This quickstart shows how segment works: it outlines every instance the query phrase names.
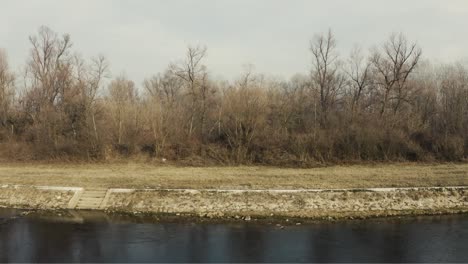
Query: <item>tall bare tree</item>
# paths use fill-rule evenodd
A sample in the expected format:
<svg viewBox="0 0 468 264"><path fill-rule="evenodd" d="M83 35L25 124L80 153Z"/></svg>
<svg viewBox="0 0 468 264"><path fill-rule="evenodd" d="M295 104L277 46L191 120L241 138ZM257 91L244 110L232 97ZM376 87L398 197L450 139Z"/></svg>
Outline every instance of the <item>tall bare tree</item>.
<svg viewBox="0 0 468 264"><path fill-rule="evenodd" d="M393 33L389 38L382 46L380 49L375 50L372 56L371 61L378 78L377 82L383 91L383 97L381 101L381 107L380 114L384 114L389 103L392 102L393 113L396 113L404 102L408 102L408 98L411 91L407 83L409 77L417 65L421 56L422 52L418 45L415 43L410 43L402 33L397 34Z"/></svg>
<svg viewBox="0 0 468 264"><path fill-rule="evenodd" d="M62 100L71 81L72 67L72 58L70 51L72 45L69 34L65 34L61 37L47 27L41 27L37 36L30 36L29 40L32 46L30 59L28 63L27 71L30 78L32 88L38 90L41 97L39 99L51 105L55 104Z"/></svg>
<svg viewBox="0 0 468 264"><path fill-rule="evenodd" d="M92 59L90 63L85 63L82 59L76 58L77 71L76 82L75 86L77 87L78 91L80 104L83 106L83 112L82 114L86 120L86 126L88 129L88 134L93 135L94 141L93 139L94 144L98 144L100 140L96 120L97 108L96 104L98 99L98 91L102 88L103 82L108 76L108 63L105 57L101 55Z"/></svg>
<svg viewBox="0 0 468 264"><path fill-rule="evenodd" d="M356 46L351 52L348 62L347 73L350 85L351 99L351 112L354 114L356 110L360 108L363 95L366 93L371 81L371 76L370 63L368 59L364 56L360 47Z"/></svg>
<svg viewBox="0 0 468 264"><path fill-rule="evenodd" d="M323 126L326 122L329 110L336 102L338 96L345 85L345 80L344 76L340 71L340 63L336 47L336 40L331 30L330 30L325 34L316 34L310 44L310 51L312 52L313 58L312 64L313 66L311 74L312 78L312 86L318 91L320 98L319 98L321 114L321 122Z"/></svg>
<svg viewBox="0 0 468 264"><path fill-rule="evenodd" d="M158 155L164 153L165 148L170 137L180 139L179 135L181 134L179 129L183 124L179 123L183 117L183 113L181 110L183 104L182 95L184 83L184 80L173 74L169 68L163 75L159 74L149 79L145 80L143 85L149 97L148 102L149 122L152 136L155 146L155 150Z"/></svg>
<svg viewBox="0 0 468 264"><path fill-rule="evenodd" d="M443 131L446 136L458 134L468 133L468 69L463 64L458 63L453 65L446 65L442 67L440 75L438 77L440 80L439 97L441 108L440 114L443 118L441 119Z"/></svg>
<svg viewBox="0 0 468 264"><path fill-rule="evenodd" d="M112 111L111 115L114 122L114 135L117 144L121 145L128 142L124 142L124 136L130 132L130 130L138 130L138 114L135 108L137 101L137 91L133 82L134 81L129 80L124 76L120 76L109 83L109 99L112 106Z"/></svg>
<svg viewBox="0 0 468 264"><path fill-rule="evenodd" d="M9 67L6 52L0 48L0 127L6 127L8 126L7 122L10 114L10 109L12 105L13 95L14 97L14 91L15 75L10 71Z"/></svg>
<svg viewBox="0 0 468 264"><path fill-rule="evenodd" d="M208 73L205 65L203 65L203 59L205 58L207 49L199 46L195 47L190 46L187 50L185 60L177 64L172 64L170 67L172 72L182 80L185 82L185 88L190 99L190 109L188 125L188 135L191 137L195 128L195 124L198 122L200 126L198 132L201 136L202 140L206 129L206 116L208 104L208 100L209 100L214 91L210 85L208 78Z"/></svg>
<svg viewBox="0 0 468 264"><path fill-rule="evenodd" d="M35 128L36 138L41 139L45 146L52 144L56 147L60 136L62 127L61 120L65 111L64 107L65 98L72 89L74 80L73 75L74 70L73 59L71 52L72 44L68 33L60 37L50 29L46 27L40 27L37 35L30 36L29 40L31 44L30 57L27 63L26 74L27 80L26 84L27 94L23 104L32 121Z"/></svg>

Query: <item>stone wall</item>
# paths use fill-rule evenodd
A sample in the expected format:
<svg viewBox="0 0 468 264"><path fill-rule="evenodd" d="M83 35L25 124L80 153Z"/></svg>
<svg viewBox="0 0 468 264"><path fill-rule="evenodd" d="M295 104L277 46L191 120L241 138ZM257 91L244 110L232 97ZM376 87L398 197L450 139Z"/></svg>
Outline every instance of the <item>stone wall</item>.
<svg viewBox="0 0 468 264"><path fill-rule="evenodd" d="M174 189L170 190L150 189L141 190L123 189L109 189L105 198L100 208L108 211L129 212L162 213L217 217L233 216L244 217L250 216L255 217L298 217L313 218L336 217L360 217L394 215L447 213L458 212L468 212L468 187L435 187L433 188L391 188L327 190L180 190ZM77 199L78 195L84 189L75 187L44 187L5 185L0 187L0 207L28 208L33 209L69 209L71 199Z"/></svg>
<svg viewBox="0 0 468 264"><path fill-rule="evenodd" d="M468 211L468 188L453 188L417 188L345 190L278 190L262 191L248 190L244 191L198 190L117 190L111 193L105 207L110 210L130 212L183 213L208 216L224 216L228 215L255 216L272 216L307 217L312 218L330 216L363 216L401 214L439 213L455 211Z"/></svg>
<svg viewBox="0 0 468 264"><path fill-rule="evenodd" d="M67 208L69 202L75 193L75 188L46 187L30 186L6 185L2 185L0 188L0 207L24 208L33 209L52 209Z"/></svg>

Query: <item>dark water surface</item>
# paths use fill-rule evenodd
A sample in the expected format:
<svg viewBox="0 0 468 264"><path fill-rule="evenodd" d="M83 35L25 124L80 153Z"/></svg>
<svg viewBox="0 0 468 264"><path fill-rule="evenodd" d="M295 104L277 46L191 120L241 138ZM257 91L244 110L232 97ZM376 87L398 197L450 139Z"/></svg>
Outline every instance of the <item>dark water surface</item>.
<svg viewBox="0 0 468 264"><path fill-rule="evenodd" d="M20 211L10 210L0 210L0 262L468 262L468 215L463 215L345 221L330 223L313 223L280 227L275 224L250 222L228 223L198 223L166 221L158 222L142 218L133 218L101 214L77 214L57 217L32 214L24 217Z"/></svg>

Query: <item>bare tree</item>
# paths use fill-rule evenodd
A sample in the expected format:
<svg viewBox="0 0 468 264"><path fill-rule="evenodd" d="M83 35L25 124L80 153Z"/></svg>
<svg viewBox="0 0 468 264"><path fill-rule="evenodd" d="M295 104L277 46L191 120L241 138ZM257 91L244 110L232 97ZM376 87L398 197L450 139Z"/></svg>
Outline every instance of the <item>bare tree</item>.
<svg viewBox="0 0 468 264"><path fill-rule="evenodd" d="M151 97L159 98L163 104L171 105L175 103L176 101L180 99L181 94L182 90L184 84L182 79L177 76L173 75L171 71L167 70L163 75L160 74L156 75L149 79L145 80L143 85L145 89Z"/></svg>
<svg viewBox="0 0 468 264"><path fill-rule="evenodd" d="M121 145L124 144L124 134L128 133L131 128L133 130L138 129L137 124L138 120L137 116L137 112L133 109L136 105L137 97L137 92L133 81L129 80L124 76L120 76L115 79L109 84L109 99L112 107L111 111L112 111L111 115L114 122L114 131L117 144Z"/></svg>
<svg viewBox="0 0 468 264"><path fill-rule="evenodd" d="M397 34L392 34L379 50L375 50L371 60L375 71L378 77L377 83L382 87L383 93L382 104L380 112L383 115L390 101L393 102L393 112L396 113L399 109L403 102L407 102L410 91L409 87L407 85L408 78L414 70L418 63L422 53L420 47L415 43L410 43L402 33Z"/></svg>
<svg viewBox="0 0 468 264"><path fill-rule="evenodd" d="M450 135L467 133L468 129L468 69L463 65L459 63L451 65L444 65L441 69L440 75L438 77L440 80L439 97L441 108L440 114L443 118L441 118L443 131L446 137Z"/></svg>
<svg viewBox="0 0 468 264"><path fill-rule="evenodd" d="M8 125L7 123L10 113L10 109L12 101L14 94L14 88L15 78L14 74L10 71L8 63L7 56L4 50L0 49L0 126L6 127Z"/></svg>
<svg viewBox="0 0 468 264"><path fill-rule="evenodd" d="M183 116L181 109L182 103L182 89L184 85L184 80L175 75L168 69L163 75L159 74L149 79L145 80L143 85L147 93L150 97L147 101L148 103L149 121L152 137L154 141L156 153L164 153L167 142L170 137L176 138L179 134L180 121Z"/></svg>
<svg viewBox="0 0 468 264"><path fill-rule="evenodd" d="M350 85L351 99L351 112L354 114L356 110L360 108L361 100L363 96L368 88L371 80L370 62L366 59L362 53L362 49L356 46L353 49L348 60L347 73Z"/></svg>
<svg viewBox="0 0 468 264"><path fill-rule="evenodd" d="M108 62L104 56L100 55L99 57L93 58L89 64L85 64L80 58L76 58L77 71L76 82L76 86L79 90L80 101L84 109L84 113L82 113L86 119L86 126L90 128L88 133L93 135L95 144L99 143L99 137L96 120L96 112L97 114L96 104L98 92L101 88L104 79L108 77Z"/></svg>
<svg viewBox="0 0 468 264"><path fill-rule="evenodd" d="M29 38L32 46L30 59L27 70L30 77L32 88L40 90L41 100L45 100L49 104L55 104L62 99L71 80L72 66L72 58L70 52L72 45L69 34L58 37L57 34L47 27L41 27L37 36L32 36Z"/></svg>
<svg viewBox="0 0 468 264"><path fill-rule="evenodd" d="M344 76L340 71L340 64L336 48L336 40L331 30L329 30L327 34L316 34L310 44L310 50L313 56L313 62L312 60L313 67L311 75L313 88L317 89L320 97L321 121L322 125L326 122L328 113L332 105L335 104L338 96L345 84L345 80Z"/></svg>
<svg viewBox="0 0 468 264"><path fill-rule="evenodd" d="M27 92L25 100L23 100L23 106L31 119L34 127L33 131L36 135L35 138L41 138L45 145L52 143L55 148L57 147L59 138L63 133L59 133L62 127L62 115L65 114L64 103L67 93L74 93L72 88L74 80L73 73L74 73L73 56L71 56L71 43L70 36L66 34L60 37L50 29L46 27L40 27L37 35L31 36L29 39L32 46L26 70L26 84Z"/></svg>
<svg viewBox="0 0 468 264"><path fill-rule="evenodd" d="M206 47L196 46L198 47L188 47L185 59L182 63L174 64L170 66L172 73L185 82L185 88L190 99L190 107L188 131L189 138L191 137L195 128L196 121L199 121L200 127L198 131L203 141L206 128L206 118L208 103L211 95L215 92L208 79L208 73L205 65L203 65L203 60L206 55Z"/></svg>
<svg viewBox="0 0 468 264"><path fill-rule="evenodd" d="M222 118L222 128L226 136L227 141L232 151L234 159L238 162L243 162L249 159L248 154L252 147L252 142L256 136L260 136L260 132L265 124L266 100L266 92L263 86L263 77L254 75L250 71L246 71L237 81L235 85L226 91L225 96L224 114Z"/></svg>

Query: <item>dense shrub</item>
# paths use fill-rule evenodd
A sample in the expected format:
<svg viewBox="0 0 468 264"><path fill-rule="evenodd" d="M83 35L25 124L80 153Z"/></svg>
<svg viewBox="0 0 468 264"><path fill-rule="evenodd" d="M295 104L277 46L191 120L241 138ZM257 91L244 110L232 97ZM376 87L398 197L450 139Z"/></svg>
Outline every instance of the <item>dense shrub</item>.
<svg viewBox="0 0 468 264"><path fill-rule="evenodd" d="M204 63L207 48L190 46L184 59L168 66L167 70L146 80L141 90L133 81L122 75L111 80L106 89L104 83L107 73L107 61L101 57L85 60L74 55L69 35L59 36L48 28L42 27L36 36L31 36L32 57L28 59L24 90L20 94L14 80L17 75L9 69L4 52L0 52L0 160L45 160L49 159L86 160L144 157L148 159L195 165L225 165L258 164L281 166L307 167L331 163L373 161L459 161L468 158L468 68L461 63L435 66L420 63L420 49L400 34L392 34L382 46L366 54L355 52L348 58L339 58L332 32L316 35L311 42L312 68L310 75L297 75L287 81L265 77L248 69L233 82L212 79ZM48 68L44 71L36 64L43 60Z"/></svg>

